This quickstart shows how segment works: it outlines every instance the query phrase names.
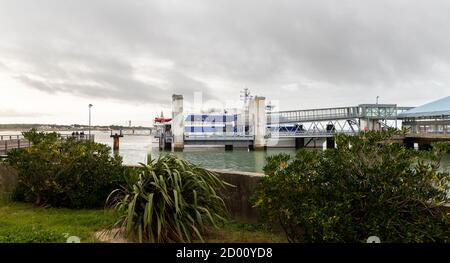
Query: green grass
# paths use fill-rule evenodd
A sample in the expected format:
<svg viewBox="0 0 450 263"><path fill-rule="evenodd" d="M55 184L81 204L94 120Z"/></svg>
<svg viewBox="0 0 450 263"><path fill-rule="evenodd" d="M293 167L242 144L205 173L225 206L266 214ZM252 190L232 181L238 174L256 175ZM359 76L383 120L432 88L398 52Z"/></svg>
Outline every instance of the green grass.
<svg viewBox="0 0 450 263"><path fill-rule="evenodd" d="M101 209L95 210L82 210L55 208L49 208L37 207L32 204L13 202L0 200L0 243L25 243L34 242L43 243L66 242L67 236L77 236L81 238L81 242L100 242L94 237L95 232L107 228L113 221L113 215L111 211L106 211ZM240 243L251 242L263 243L272 242L286 242L284 235L272 233L265 225L259 224L249 224L236 222L232 221L222 226L218 229L210 228L206 236L206 242L236 242Z"/></svg>
<svg viewBox="0 0 450 263"><path fill-rule="evenodd" d="M0 242L6 242L10 243L21 242L65 242L67 236L76 236L80 237L82 242L99 242L94 236L95 232L112 223L112 216L111 212L102 210L79 210L48 208L36 207L31 204L4 201L0 201Z"/></svg>

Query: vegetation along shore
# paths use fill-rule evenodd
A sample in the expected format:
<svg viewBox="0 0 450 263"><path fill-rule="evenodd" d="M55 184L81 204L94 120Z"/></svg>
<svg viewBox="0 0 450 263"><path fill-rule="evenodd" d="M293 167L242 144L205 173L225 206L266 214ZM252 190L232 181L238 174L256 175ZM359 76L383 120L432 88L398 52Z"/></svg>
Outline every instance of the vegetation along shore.
<svg viewBox="0 0 450 263"><path fill-rule="evenodd" d="M121 157L113 154L108 146L97 143L72 139L61 139L58 133L47 133L31 130L23 135L33 143L31 147L11 151L0 165L0 242L65 242L69 236L77 236L84 242L351 242L365 242L369 236L377 236L384 242L450 242L450 214L448 209L450 180L449 171L439 169L440 159L450 148L450 143L435 143L430 151L416 151L390 140L400 131L364 132L356 136L336 135L336 148L322 151L300 150L295 156L284 154L269 156L264 171L264 175L252 177L254 184L236 182L217 172L208 170L170 154L150 156L147 163L132 167L124 166ZM245 217L236 207L243 204L256 216L251 219ZM248 197L238 193L251 192Z"/></svg>

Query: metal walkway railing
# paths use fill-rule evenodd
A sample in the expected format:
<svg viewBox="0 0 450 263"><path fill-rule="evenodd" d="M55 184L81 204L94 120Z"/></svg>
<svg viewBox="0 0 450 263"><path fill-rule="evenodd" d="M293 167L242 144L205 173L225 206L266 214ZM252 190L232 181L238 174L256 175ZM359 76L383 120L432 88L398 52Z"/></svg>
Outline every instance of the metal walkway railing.
<svg viewBox="0 0 450 263"><path fill-rule="evenodd" d="M14 149L18 149L30 147L32 144L30 141L26 140L23 136L17 135L1 135L0 138L0 155L7 155L8 152Z"/></svg>
<svg viewBox="0 0 450 263"><path fill-rule="evenodd" d="M313 138L311 137L318 138L333 137L337 134L356 135L357 133L358 132L350 131L330 132L324 131L308 132L304 131L306 132L281 132L275 133L277 132L270 132L272 133L266 135L266 138Z"/></svg>
<svg viewBox="0 0 450 263"><path fill-rule="evenodd" d="M3 155L7 155L9 151L13 150L14 149L20 149L29 147L33 144L22 135L0 135L0 156ZM61 133L60 138L64 140L64 139L73 138L77 140L94 141L95 136L92 133L91 135L87 134L78 135L66 134L62 134Z"/></svg>

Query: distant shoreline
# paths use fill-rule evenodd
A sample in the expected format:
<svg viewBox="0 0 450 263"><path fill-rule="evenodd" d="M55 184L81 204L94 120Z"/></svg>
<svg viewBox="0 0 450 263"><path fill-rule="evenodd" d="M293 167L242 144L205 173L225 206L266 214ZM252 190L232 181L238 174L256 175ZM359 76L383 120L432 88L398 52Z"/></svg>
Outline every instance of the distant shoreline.
<svg viewBox="0 0 450 263"><path fill-rule="evenodd" d="M58 132L71 131L88 131L88 129L38 129L37 127L37 131L53 131ZM0 128L0 131L3 132L7 131L22 132L28 131L32 129L33 128ZM91 131L109 131L112 129L97 129L91 128Z"/></svg>
<svg viewBox="0 0 450 263"><path fill-rule="evenodd" d="M90 127L82 125L65 125L43 124L0 124L0 131L14 131L19 132L28 131L33 128L39 131L88 131ZM148 127L141 127L143 126L136 127L118 126L112 125L110 126L92 126L90 129L93 131L100 131L123 130L148 130L152 128Z"/></svg>

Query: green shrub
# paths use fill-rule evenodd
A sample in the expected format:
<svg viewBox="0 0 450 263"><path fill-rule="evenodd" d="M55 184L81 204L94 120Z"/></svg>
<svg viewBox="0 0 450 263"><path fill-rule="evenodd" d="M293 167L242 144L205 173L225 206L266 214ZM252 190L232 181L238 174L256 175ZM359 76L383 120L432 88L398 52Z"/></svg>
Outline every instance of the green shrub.
<svg viewBox="0 0 450 263"><path fill-rule="evenodd" d="M134 240L153 242L190 242L196 238L203 240L202 235L207 224L211 224L215 226L216 222L225 220L225 206L223 201L218 195L217 190L227 184L217 178L216 174L171 155L161 155L156 160L149 157L149 164L134 169L130 169L129 174L126 178L126 183L123 187L112 192L108 202L117 213L117 220L112 228L119 228L128 237Z"/></svg>
<svg viewBox="0 0 450 263"><path fill-rule="evenodd" d="M376 132L367 132L354 137L342 135L336 136L337 148L323 151L300 150L294 158L284 154L268 157L268 162L264 169L266 175L259 184L253 199L254 203L271 222L282 226L290 242L365 242L369 236L378 236L384 242L448 242L450 235L450 219L442 204L448 200L450 182L448 172L439 172L439 161L443 153L449 149L449 143L436 143L432 152L421 152L410 150L388 140L397 132L389 131L384 133Z"/></svg>
<svg viewBox="0 0 450 263"><path fill-rule="evenodd" d="M122 180L123 172L121 157L111 156L109 147L105 145L86 141L78 141L74 139L60 140L58 133L45 134L32 131L25 134L26 138L34 143L31 147L10 152L8 156L8 163L18 171L18 184L13 195L14 200L32 202L38 205L50 205L56 207L80 208L103 207L109 193L119 185Z"/></svg>

